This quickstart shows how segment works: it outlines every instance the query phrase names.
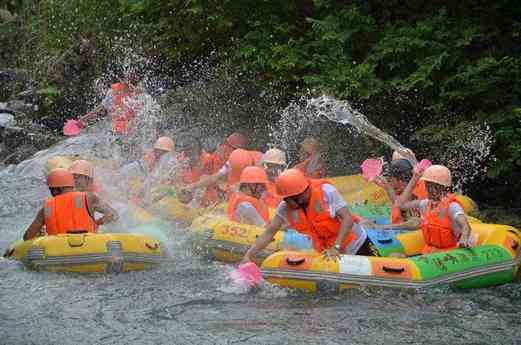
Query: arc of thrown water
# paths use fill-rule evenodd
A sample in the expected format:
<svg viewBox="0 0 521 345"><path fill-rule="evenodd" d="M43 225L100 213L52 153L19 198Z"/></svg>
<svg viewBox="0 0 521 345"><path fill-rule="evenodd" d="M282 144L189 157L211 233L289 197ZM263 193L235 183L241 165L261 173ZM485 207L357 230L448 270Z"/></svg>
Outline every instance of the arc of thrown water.
<svg viewBox="0 0 521 345"><path fill-rule="evenodd" d="M385 144L394 150L401 151L405 149L405 147L390 135L384 132L372 124L365 116L355 109L346 101L340 101L325 95L320 97L311 99L308 103L308 107L314 110L319 115L321 115L332 121L343 124L348 124L354 127L361 132Z"/></svg>

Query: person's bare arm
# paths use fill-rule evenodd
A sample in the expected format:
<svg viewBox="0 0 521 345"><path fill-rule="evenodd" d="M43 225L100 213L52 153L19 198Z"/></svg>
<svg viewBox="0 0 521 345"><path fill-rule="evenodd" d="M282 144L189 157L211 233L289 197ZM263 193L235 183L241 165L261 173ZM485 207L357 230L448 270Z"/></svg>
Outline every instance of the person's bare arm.
<svg viewBox="0 0 521 345"><path fill-rule="evenodd" d="M33 221L26 230L23 236L24 241L25 240L29 240L37 236L41 230L45 223L44 216L44 211L42 207L37 214Z"/></svg>
<svg viewBox="0 0 521 345"><path fill-rule="evenodd" d="M275 216L271 223L266 226L264 233L260 235L257 239L255 243L247 252L243 258L241 262L245 263L253 261L257 253L265 248L270 244L273 239L275 235L283 225L283 220L279 216Z"/></svg>
<svg viewBox="0 0 521 345"><path fill-rule="evenodd" d="M101 225L109 222L116 221L119 217L117 211L103 201L95 194L89 193L87 197L88 201L89 210L93 216L96 212L103 214L102 218L96 220L96 224Z"/></svg>
<svg viewBox="0 0 521 345"><path fill-rule="evenodd" d="M217 173L212 175L207 176L203 176L200 180L194 183L187 186L186 189L192 191L196 189L211 186L216 184L221 180L222 176L221 176Z"/></svg>
<svg viewBox="0 0 521 345"><path fill-rule="evenodd" d="M461 214L456 217L456 222L459 227L460 227L461 231L461 237L458 243L458 247L469 248L471 245L470 241L470 236L471 230L467 217L463 214Z"/></svg>
<svg viewBox="0 0 521 345"><path fill-rule="evenodd" d="M384 177L378 176L377 176L374 181L379 187L383 188L386 193L388 196L391 203L395 203L397 196L394 190Z"/></svg>

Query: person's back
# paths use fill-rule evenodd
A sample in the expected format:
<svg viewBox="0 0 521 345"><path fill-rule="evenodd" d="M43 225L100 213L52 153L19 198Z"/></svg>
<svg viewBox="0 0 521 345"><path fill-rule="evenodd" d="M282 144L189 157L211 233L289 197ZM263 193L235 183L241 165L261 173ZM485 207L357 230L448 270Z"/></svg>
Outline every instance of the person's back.
<svg viewBox="0 0 521 345"><path fill-rule="evenodd" d="M73 174L66 169L59 168L51 171L47 177L47 184L51 193L52 197L45 202L43 207L38 212L36 216L24 233L23 240L29 240L40 235L44 227L48 235L56 235L71 232L83 231L92 232L96 232L98 226L117 219L117 212L108 205L101 201L95 194L88 192L74 192L75 183ZM96 220L95 217L96 212L102 213L103 217Z"/></svg>
<svg viewBox="0 0 521 345"><path fill-rule="evenodd" d="M89 212L87 196L87 192L74 192L70 191L51 198L46 201L44 207L44 218L46 229L48 235L54 235L76 231L85 231L94 233L97 232L97 225L93 217Z"/></svg>

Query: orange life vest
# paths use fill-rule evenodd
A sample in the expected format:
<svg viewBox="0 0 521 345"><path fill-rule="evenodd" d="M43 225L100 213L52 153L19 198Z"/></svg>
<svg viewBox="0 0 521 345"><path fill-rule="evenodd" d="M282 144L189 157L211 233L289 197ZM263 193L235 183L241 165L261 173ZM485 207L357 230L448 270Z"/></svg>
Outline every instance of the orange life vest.
<svg viewBox="0 0 521 345"><path fill-rule="evenodd" d="M322 189L322 185L330 182L323 180L311 180L311 195L306 213L301 209L291 209L288 205L287 216L289 226L302 233L311 237L315 251L321 252L325 249L333 247L340 229L341 221L337 218L330 218L329 209L325 195ZM356 239L353 230L346 237L341 245L341 251L344 251L351 242ZM357 222L358 217L354 216L352 221Z"/></svg>
<svg viewBox="0 0 521 345"><path fill-rule="evenodd" d="M233 193L229 200L228 211L228 216L230 220L238 222L239 220L236 214L236 210L238 205L243 202L247 202L251 203L258 213L267 224L269 221L269 212L268 208L265 203L260 200L241 192Z"/></svg>
<svg viewBox="0 0 521 345"><path fill-rule="evenodd" d="M225 187L225 191L228 201L233 193L237 192L241 172L236 172L236 174L232 174L231 168L228 164L227 182ZM251 159L252 165L258 165L261 160L263 155L262 152L256 151L247 151Z"/></svg>
<svg viewBox="0 0 521 345"><path fill-rule="evenodd" d="M136 110L126 104L125 103L125 99L131 95L128 86L124 83L119 82L119 83L112 84L111 88L112 92L112 128L113 132L119 135L128 135L131 129L129 124L136 116Z"/></svg>
<svg viewBox="0 0 521 345"><path fill-rule="evenodd" d="M455 202L459 203L455 197L451 194L449 194L444 198L442 199L436 207L433 207L432 201L428 201L427 207L425 212L422 216L422 220L421 227L425 242L425 246L421 252L425 254L452 249L457 247L458 240L453 234L448 210L451 203Z"/></svg>
<svg viewBox="0 0 521 345"><path fill-rule="evenodd" d="M282 198L278 197L276 193L276 188L275 183L271 182L270 182L266 184L266 190L264 194L263 193L262 201L270 208L277 208L280 203L282 200Z"/></svg>
<svg viewBox="0 0 521 345"><path fill-rule="evenodd" d="M428 195L424 181L420 180L416 185L413 191L413 195L415 199L420 200L427 199ZM399 206L395 205L392 205L391 210L391 224L397 224L405 222L405 220L403 216L403 213Z"/></svg>
<svg viewBox="0 0 521 345"><path fill-rule="evenodd" d="M312 157L310 157L299 163L294 166L293 168L301 171L307 176L305 177L316 179L324 178L325 176L324 167L321 165L317 166L317 167L314 171L310 172L308 172L308 165L310 164Z"/></svg>
<svg viewBox="0 0 521 345"><path fill-rule="evenodd" d="M44 219L46 228L48 235L55 235L64 233L75 230L85 230L93 233L97 232L97 225L88 210L87 193L83 192L69 192L49 199L45 202L44 209Z"/></svg>
<svg viewBox="0 0 521 345"><path fill-rule="evenodd" d="M185 185L194 183L200 180L203 175L211 175L215 169L213 165L213 158L209 153L203 152L199 158L199 162L196 166L190 167L184 169L179 173L180 179L180 183ZM203 196L200 201L199 207L206 207L216 203L220 200L218 190L214 185L207 187Z"/></svg>

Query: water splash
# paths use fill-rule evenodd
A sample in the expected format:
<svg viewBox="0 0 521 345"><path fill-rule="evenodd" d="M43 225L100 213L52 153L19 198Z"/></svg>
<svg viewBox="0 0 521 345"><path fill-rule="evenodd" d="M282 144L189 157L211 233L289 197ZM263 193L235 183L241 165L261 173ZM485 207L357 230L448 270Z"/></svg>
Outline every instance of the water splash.
<svg viewBox="0 0 521 345"><path fill-rule="evenodd" d="M403 145L398 142L395 138L376 127L367 118L367 117L352 107L350 103L346 101L340 101L328 96L323 96L311 99L308 103L308 107L314 110L318 116L324 116L330 120L336 122L343 124L349 124L365 135L367 135L377 140L395 150L399 150L404 149Z"/></svg>

